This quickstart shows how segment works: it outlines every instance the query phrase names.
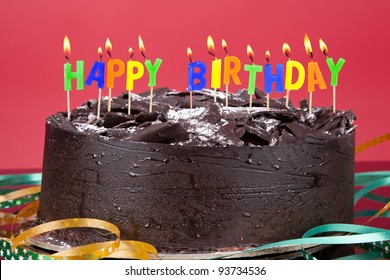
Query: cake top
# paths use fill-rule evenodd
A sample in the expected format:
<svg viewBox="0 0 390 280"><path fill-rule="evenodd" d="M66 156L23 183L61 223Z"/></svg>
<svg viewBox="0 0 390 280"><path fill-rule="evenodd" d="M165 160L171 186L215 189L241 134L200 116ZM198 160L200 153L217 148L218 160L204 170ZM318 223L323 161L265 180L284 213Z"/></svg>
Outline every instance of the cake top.
<svg viewBox="0 0 390 280"><path fill-rule="evenodd" d="M290 102L289 107L285 107L285 99L270 99L270 111L266 110L266 97L264 93L257 89L253 101L253 108L249 109L249 98L246 90L240 90L236 93L229 95L229 110L224 109L225 96L224 92L217 91L217 102L214 102L214 91L205 89L198 92L193 92L193 109L189 109L190 105L189 92L179 92L164 88L154 89L152 113L149 113L149 92L131 95L131 115L127 115L128 107L128 93L124 93L120 96L112 99L111 112L107 113L107 97L103 98L101 106L101 119L96 119L97 105L97 100L90 100L83 105L73 110L70 121L65 118L65 114L57 114L53 117L48 118L48 123L55 121L68 129L87 134L94 134L99 137L112 138L119 138L124 141L133 141L194 146L262 146L287 144L302 141L313 143L322 143L343 135L350 134L356 129L353 123L356 118L352 110L333 113L331 108L313 108L312 115L308 114L308 101L303 99L300 104L301 108L297 108Z"/></svg>

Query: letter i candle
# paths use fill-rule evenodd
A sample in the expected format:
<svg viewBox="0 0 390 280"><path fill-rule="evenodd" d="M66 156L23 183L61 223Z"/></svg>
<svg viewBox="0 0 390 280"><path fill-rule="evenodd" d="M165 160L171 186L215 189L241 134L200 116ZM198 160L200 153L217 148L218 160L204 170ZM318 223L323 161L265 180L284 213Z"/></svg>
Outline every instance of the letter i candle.
<svg viewBox="0 0 390 280"><path fill-rule="evenodd" d="M338 76L341 69L345 62L345 59L341 58L340 58L335 66L333 59L329 57L328 56L328 49L326 45L322 39L319 39L320 48L326 57L326 61L330 70L331 74L331 84L333 87L333 113L337 112L336 111L336 87L338 84Z"/></svg>
<svg viewBox="0 0 390 280"><path fill-rule="evenodd" d="M216 92L217 88L219 89L221 85L221 68L222 66L221 59L217 59L215 52L215 49L214 42L211 36L209 35L207 39L208 51L208 53L214 57L214 61L212 62L211 81L211 86L214 90L214 102L216 102Z"/></svg>

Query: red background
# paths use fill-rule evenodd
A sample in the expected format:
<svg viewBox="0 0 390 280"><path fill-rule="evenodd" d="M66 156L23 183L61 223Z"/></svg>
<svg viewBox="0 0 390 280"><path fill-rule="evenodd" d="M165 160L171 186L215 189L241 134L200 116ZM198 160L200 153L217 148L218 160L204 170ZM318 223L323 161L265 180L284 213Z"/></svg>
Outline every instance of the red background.
<svg viewBox="0 0 390 280"><path fill-rule="evenodd" d="M306 65L308 59L303 46L304 33L308 33L312 43L315 59L319 63L328 85L328 90L315 90L313 106L330 106L332 101L329 72L323 55L318 46L318 38L322 38L328 46L330 56L336 60L340 57L346 58L346 63L340 73L338 92L338 109L352 109L358 115L357 145L383 133L390 133L387 117L390 98L388 86L390 58L390 31L389 26L390 2L385 0L371 1L287 1L245 1L209 1L205 0L191 1L176 0L158 1L145 0L139 1L81 1L77 0L61 1L39 0L25 1L3 1L0 8L1 104L0 170L39 169L42 163L45 118L52 113L66 110L66 95L63 89L63 65L65 61L62 47L64 35L69 35L72 49L71 61L84 59L86 76L97 57L97 46L103 46L108 36L113 44L113 57L128 60L127 50L131 46L136 52L134 59L142 60L138 52L138 34L142 35L148 56L153 59L159 57L164 60L157 75L157 85L180 89L186 89L187 62L186 50L189 45L192 49L194 59L206 62L210 70L211 58L207 53L206 39L209 34L213 36L217 50L217 56L224 56L220 43L225 38L230 53L239 57L243 64L250 62L246 55L246 45L251 43L257 64L265 64L264 53L267 49L271 51L271 63L285 63L286 59L281 50L284 41L290 44L293 58ZM389 161L390 142L357 155L357 161ZM87 87L82 91L73 91L71 99L72 108L89 99L98 97L95 82L92 87ZM297 104L298 100L309 97L304 88L292 94L292 100ZM115 81L114 95L125 89L125 78L120 78ZM136 91L147 90L147 75L140 81L135 83ZM247 84L247 73L241 71L240 76L244 88ZM283 94L273 94L272 97L281 97Z"/></svg>

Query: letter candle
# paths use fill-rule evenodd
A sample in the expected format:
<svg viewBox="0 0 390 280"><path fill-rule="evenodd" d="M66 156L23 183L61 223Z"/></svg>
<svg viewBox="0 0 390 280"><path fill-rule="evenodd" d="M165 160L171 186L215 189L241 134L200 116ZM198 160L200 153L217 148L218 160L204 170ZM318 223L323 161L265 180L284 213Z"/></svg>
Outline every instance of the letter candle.
<svg viewBox="0 0 390 280"><path fill-rule="evenodd" d="M67 93L67 116L69 120L70 118L70 92L72 88L72 79L76 79L77 81L77 90L81 90L84 89L84 61L80 60L76 62L76 72L72 72L72 66L70 63L70 55L71 51L69 37L65 36L63 44L64 51L65 57L67 61L64 65L64 89Z"/></svg>
<svg viewBox="0 0 390 280"><path fill-rule="evenodd" d="M244 64L244 70L249 72L248 88L248 92L250 99L250 103L249 101L250 110L252 107L252 98L254 94L255 90L256 74L257 72L261 72L262 70L262 66L260 65L256 65L254 62L254 53L250 45L248 43L247 48L247 54L251 61L252 61L252 65L248 64Z"/></svg>
<svg viewBox="0 0 390 280"><path fill-rule="evenodd" d="M134 80L140 79L143 76L144 72L144 66L138 61L133 61L132 58L134 54L132 48L129 48L129 52L130 58L127 62L127 71L126 88L128 91L128 113L130 116L131 112L131 99L132 91L134 88ZM134 68L136 68L138 72L134 73L134 72Z"/></svg>
<svg viewBox="0 0 390 280"><path fill-rule="evenodd" d="M290 90L297 90L301 88L304 82L305 72L305 70L302 64L297 61L291 60L290 57L291 50L289 45L286 43L284 43L282 49L288 60L286 64L285 79L285 87L287 91L286 94L286 107L289 107L289 98ZM294 84L292 81L292 76L294 67L298 72L298 77L296 82Z"/></svg>
<svg viewBox="0 0 390 280"><path fill-rule="evenodd" d="M145 59L145 65L149 74L149 81L148 86L150 86L150 103L149 110L150 114L152 112L153 94L153 88L156 84L156 74L162 62L163 61L159 58L156 59L154 64L152 64L150 60L146 58L146 50L143 43L141 36L139 36L139 49L141 53L141 54Z"/></svg>
<svg viewBox="0 0 390 280"><path fill-rule="evenodd" d="M309 115L311 115L312 111L312 93L314 92L315 88L315 84L318 84L320 89L326 89L326 85L321 72L319 68L318 63L313 61L313 54L311 45L310 40L307 34L305 34L304 41L304 43L307 55L309 56L311 60L308 64L308 89L310 97L309 98Z"/></svg>
<svg viewBox="0 0 390 280"><path fill-rule="evenodd" d="M105 73L104 64L102 61L103 52L101 47L99 47L98 50L98 54L100 58L100 62L96 61L93 65L93 66L89 74L85 83L85 84L89 86L91 85L93 81L96 81L99 89L98 96L97 115L97 119L101 118L100 117L101 101L101 95L102 89L104 86L104 75Z"/></svg>
<svg viewBox="0 0 390 280"><path fill-rule="evenodd" d="M192 96L193 90L202 90L206 85L206 80L204 76L206 73L206 65L202 62L200 61L192 62L192 52L190 48L188 46L187 50L187 54L189 58L190 62L188 65L188 88L190 92L190 109L192 109ZM197 73L194 69L198 69ZM194 82L197 80L197 83Z"/></svg>
<svg viewBox="0 0 390 280"><path fill-rule="evenodd" d="M221 84L221 68L222 62L221 64L221 59L217 59L215 52L215 49L213 40L211 36L209 35L207 39L208 51L208 53L214 57L214 61L212 62L211 81L211 86L214 90L214 102L216 102L216 92L217 88L220 88Z"/></svg>
<svg viewBox="0 0 390 280"><path fill-rule="evenodd" d="M272 75L272 67L269 63L270 57L270 53L267 49L265 55L267 62L267 63L264 67L264 76L265 92L267 95L267 110L269 110L269 96L272 92L272 84L276 82L276 92L284 92L284 78L283 65L281 64L276 64L276 73Z"/></svg>
<svg viewBox="0 0 390 280"><path fill-rule="evenodd" d="M111 99L112 89L114 86L114 79L115 77L119 77L123 74L125 70L125 66L123 61L119 59L112 59L112 45L109 39L110 38L107 38L105 46L110 58L108 61L107 70L107 86L109 90L108 93L108 100L107 111L110 112L111 110ZM115 66L117 66L118 70L114 70Z"/></svg>
<svg viewBox="0 0 390 280"><path fill-rule="evenodd" d="M228 55L227 47L227 43L223 38L222 42L222 46L226 54L226 55L224 59L224 83L226 87L226 109L228 109L228 94L229 94L228 90L228 86L230 82L230 78L232 78L234 82L237 86L241 84L240 80L238 76L238 72L240 71L241 67L241 63L238 57ZM230 67L233 62L233 66L232 68Z"/></svg>
<svg viewBox="0 0 390 280"><path fill-rule="evenodd" d="M320 47L322 51L326 57L326 61L331 72L331 84L333 87L333 113L337 112L336 111L336 87L338 84L338 76L341 69L345 62L345 59L341 58L340 57L336 65L334 63L333 59L329 57L328 56L328 49L326 45L322 39L320 37L319 41Z"/></svg>

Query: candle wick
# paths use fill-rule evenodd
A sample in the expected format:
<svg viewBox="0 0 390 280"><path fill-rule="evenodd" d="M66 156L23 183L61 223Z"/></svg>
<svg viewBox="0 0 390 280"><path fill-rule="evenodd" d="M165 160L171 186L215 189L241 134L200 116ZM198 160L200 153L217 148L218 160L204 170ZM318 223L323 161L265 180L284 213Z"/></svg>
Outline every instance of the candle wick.
<svg viewBox="0 0 390 280"><path fill-rule="evenodd" d="M251 60L253 64L254 62L254 60L252 56L250 56L250 60Z"/></svg>
<svg viewBox="0 0 390 280"><path fill-rule="evenodd" d="M64 57L66 58L68 63L70 63L70 58L67 56Z"/></svg>
<svg viewBox="0 0 390 280"><path fill-rule="evenodd" d="M141 55L146 59L147 59L146 55L141 51Z"/></svg>
<svg viewBox="0 0 390 280"><path fill-rule="evenodd" d="M192 59L193 58L189 57L190 62L192 63Z"/></svg>
<svg viewBox="0 0 390 280"><path fill-rule="evenodd" d="M224 47L224 50L226 54L228 54L227 47Z"/></svg>
<svg viewBox="0 0 390 280"><path fill-rule="evenodd" d="M285 53L286 57L289 59L290 59L289 55L286 51Z"/></svg>
<svg viewBox="0 0 390 280"><path fill-rule="evenodd" d="M112 58L111 53L111 52L107 50L107 54L108 53L110 58Z"/></svg>
<svg viewBox="0 0 390 280"><path fill-rule="evenodd" d="M267 56L266 59L267 63L269 63L269 58Z"/></svg>
<svg viewBox="0 0 390 280"><path fill-rule="evenodd" d="M103 55L100 55L100 62L102 62L102 59Z"/></svg>
<svg viewBox="0 0 390 280"><path fill-rule="evenodd" d="M133 52L130 57L131 60L134 54Z"/></svg>
<svg viewBox="0 0 390 280"><path fill-rule="evenodd" d="M310 57L312 61L313 59L313 52L310 52Z"/></svg>
<svg viewBox="0 0 390 280"><path fill-rule="evenodd" d="M208 52L211 56L215 57L215 54L211 53L213 52L208 51Z"/></svg>

